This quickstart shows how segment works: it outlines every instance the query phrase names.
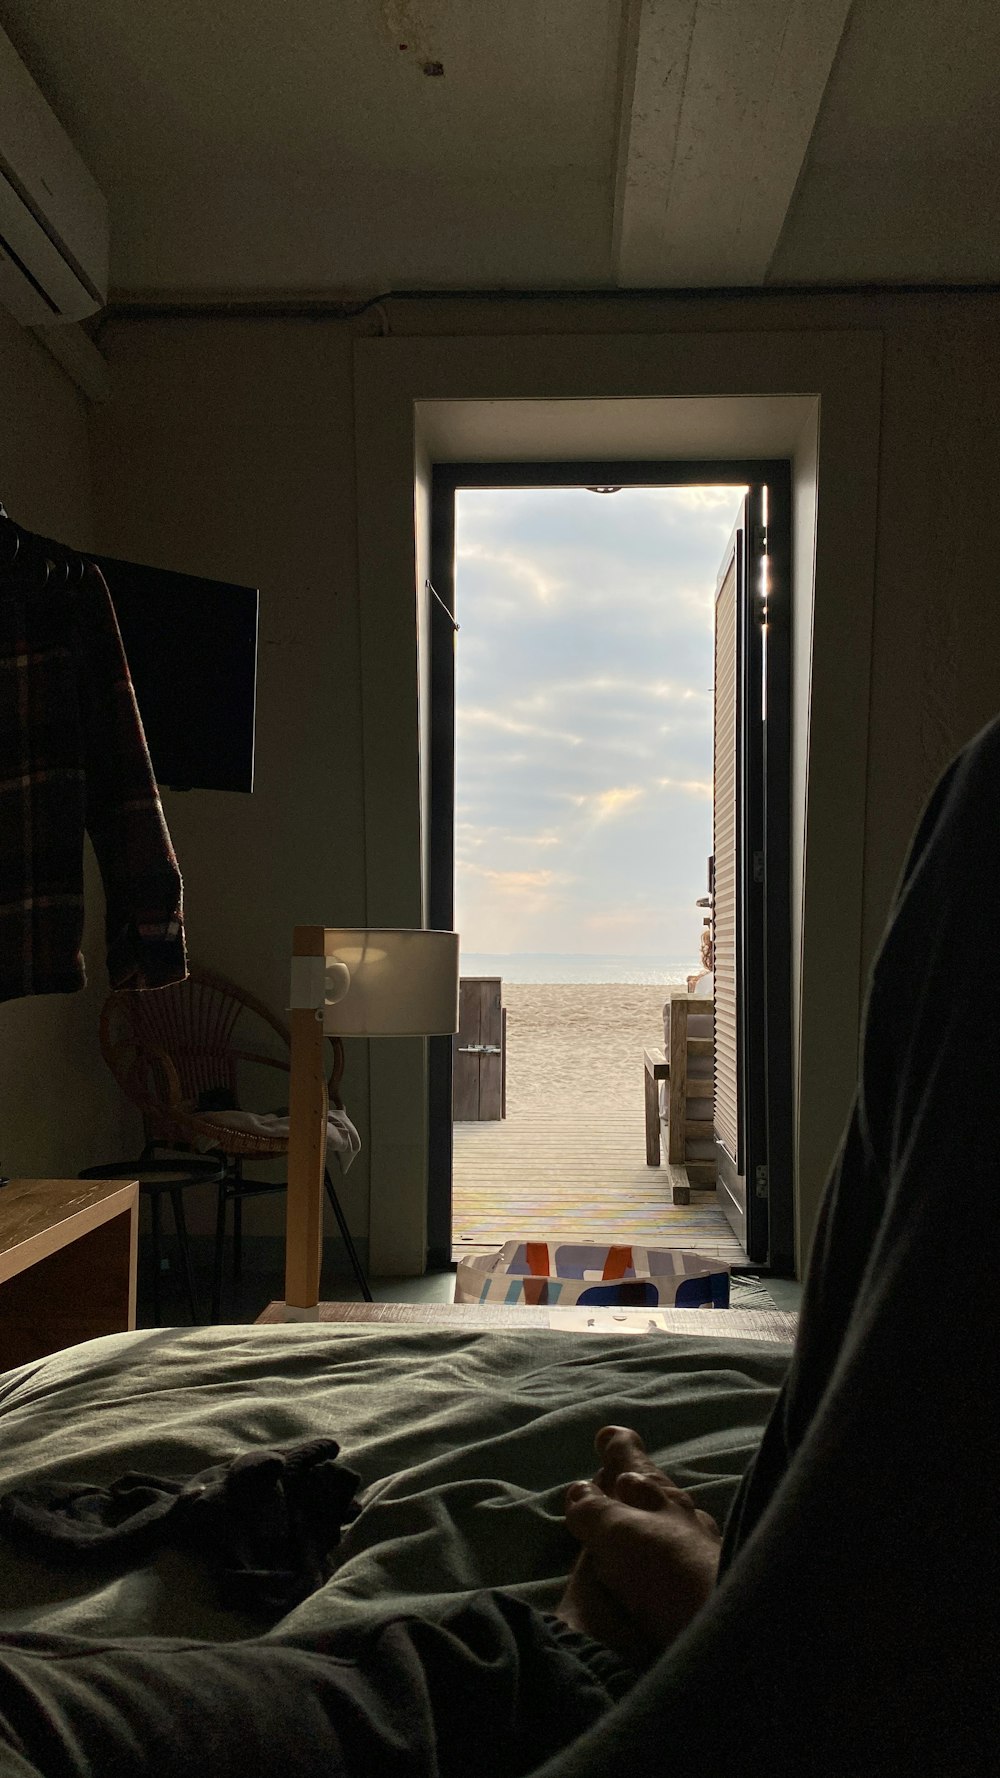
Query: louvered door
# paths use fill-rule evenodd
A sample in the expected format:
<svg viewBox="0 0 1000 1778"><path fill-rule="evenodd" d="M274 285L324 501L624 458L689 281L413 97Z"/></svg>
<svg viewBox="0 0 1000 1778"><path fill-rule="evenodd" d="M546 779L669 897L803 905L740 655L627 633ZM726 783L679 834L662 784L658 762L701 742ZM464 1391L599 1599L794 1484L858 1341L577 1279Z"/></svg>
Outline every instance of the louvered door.
<svg viewBox="0 0 1000 1778"><path fill-rule="evenodd" d="M764 884L764 609L759 595L761 550L764 534L761 487L750 489L720 566L715 604L713 943L714 947L715 1053L714 1131L719 1198L733 1229L751 1258L766 1259L768 1245Z"/></svg>
<svg viewBox="0 0 1000 1778"><path fill-rule="evenodd" d="M738 717L739 713L737 571L737 550L733 538L716 593L715 624L713 851L714 863L713 920L715 1048L714 1134L736 1175L735 1191L742 1187L739 1102L740 1045L738 994L738 914L740 891L738 845Z"/></svg>

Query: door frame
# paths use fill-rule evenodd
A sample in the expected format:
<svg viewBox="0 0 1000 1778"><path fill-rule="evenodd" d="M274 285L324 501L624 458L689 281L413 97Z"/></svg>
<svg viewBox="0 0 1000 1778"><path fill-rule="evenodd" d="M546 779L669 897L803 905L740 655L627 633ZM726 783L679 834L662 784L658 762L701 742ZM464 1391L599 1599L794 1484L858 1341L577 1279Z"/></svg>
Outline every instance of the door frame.
<svg viewBox="0 0 1000 1778"><path fill-rule="evenodd" d="M883 395L883 338L874 316L846 313L836 299L766 315L743 302L635 305L622 298L587 316L559 298L548 315L527 304L482 315L445 304L436 332L380 332L353 342L354 460L341 517L357 547L357 598L349 572L341 610L330 609L345 649L341 724L360 735L363 898L359 915L372 924L426 924L426 642L418 600L428 574L432 464L511 459L777 457L793 462L794 620L792 754L792 870L796 1267L805 1270L823 1193L856 1087L858 1032L872 933L865 920L870 742L880 741L871 719ZM352 1190L369 1230L373 1269L383 1276L420 1273L427 1263L427 1040L384 1039L359 1046L351 1089L367 1145ZM360 664L360 709L351 674L355 657Z"/></svg>
<svg viewBox="0 0 1000 1778"><path fill-rule="evenodd" d="M455 648L455 496L461 488L602 486L659 487L722 484L767 486L770 572L767 665L768 734L761 738L760 763L762 791L759 818L766 861L765 883L760 890L760 919L768 963L764 972L763 1015L767 1077L765 1103L759 1108L768 1152L766 1246L750 1258L780 1275L795 1271L794 1151L792 1061L790 835L791 783L791 462L783 457L683 459L435 463L432 470L430 540L430 691L427 925L451 930L454 924ZM428 1044L427 1264L431 1269L452 1264L452 1040L438 1037Z"/></svg>
<svg viewBox="0 0 1000 1778"><path fill-rule="evenodd" d="M775 601L774 556L788 543L782 488L762 478L752 481L723 556L716 585L716 596L732 559L736 580L737 736L736 922L739 1131L735 1158L715 1139L720 1194L729 1199L735 1213L726 1212L751 1260L784 1272L795 1230L783 1220L783 1182L793 1167L791 1049L787 1071L776 1048L784 1023L777 994L786 995L791 1009L791 911L789 871L776 870L783 842L790 847L790 677L790 632L783 623L780 591ZM761 587L759 574L766 561L766 577ZM777 909L784 892L787 908ZM771 651L778 650L776 673ZM787 1112L781 1100L787 1088Z"/></svg>

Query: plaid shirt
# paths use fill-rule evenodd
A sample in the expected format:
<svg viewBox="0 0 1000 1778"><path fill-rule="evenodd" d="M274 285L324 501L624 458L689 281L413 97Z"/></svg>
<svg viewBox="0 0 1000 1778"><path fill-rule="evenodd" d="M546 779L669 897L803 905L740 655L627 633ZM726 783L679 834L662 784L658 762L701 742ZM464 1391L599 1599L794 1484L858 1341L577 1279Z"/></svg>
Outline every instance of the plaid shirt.
<svg viewBox="0 0 1000 1778"><path fill-rule="evenodd" d="M84 920L83 839L85 828L94 846L105 888L108 971L113 988L154 989L186 976L181 880L161 807L110 596L98 569L90 567L78 588L22 593L0 583L0 1000L81 989L86 980L81 946Z"/></svg>

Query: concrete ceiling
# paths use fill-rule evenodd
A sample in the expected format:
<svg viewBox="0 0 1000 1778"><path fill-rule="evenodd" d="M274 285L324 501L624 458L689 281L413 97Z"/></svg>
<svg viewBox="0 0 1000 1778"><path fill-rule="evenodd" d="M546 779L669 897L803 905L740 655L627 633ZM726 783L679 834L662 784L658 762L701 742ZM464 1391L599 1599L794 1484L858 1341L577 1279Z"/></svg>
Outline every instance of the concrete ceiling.
<svg viewBox="0 0 1000 1778"><path fill-rule="evenodd" d="M591 288L1000 281L1000 106L1000 4L995 0L509 0L175 0L161 7L120 0L0 0L0 21L110 199L115 296L349 295L391 288Z"/></svg>

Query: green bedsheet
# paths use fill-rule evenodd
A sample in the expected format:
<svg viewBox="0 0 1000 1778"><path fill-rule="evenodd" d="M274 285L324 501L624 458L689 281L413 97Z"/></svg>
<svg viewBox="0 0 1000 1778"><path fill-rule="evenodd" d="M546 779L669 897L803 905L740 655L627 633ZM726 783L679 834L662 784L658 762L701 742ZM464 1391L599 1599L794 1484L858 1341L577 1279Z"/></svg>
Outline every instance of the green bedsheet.
<svg viewBox="0 0 1000 1778"><path fill-rule="evenodd" d="M566 1483L593 1470L592 1435L608 1420L637 1426L657 1460L721 1521L753 1452L788 1364L789 1348L761 1342L658 1335L610 1338L534 1331L471 1332L405 1327L366 1329L286 1325L141 1332L97 1340L0 1377L0 1493L38 1478L108 1482L128 1468L185 1475L251 1447L283 1444L323 1434L341 1440L344 1460L361 1473L363 1511L342 1540L333 1578L269 1633L297 1635L407 1608L433 1617L463 1593L500 1585L546 1609L557 1597L575 1549L562 1523L561 1499ZM212 1581L191 1559L171 1551L114 1578L49 1566L0 1541L0 1631L31 1629L116 1636L150 1634L223 1639L260 1633L260 1625L219 1606Z"/></svg>

